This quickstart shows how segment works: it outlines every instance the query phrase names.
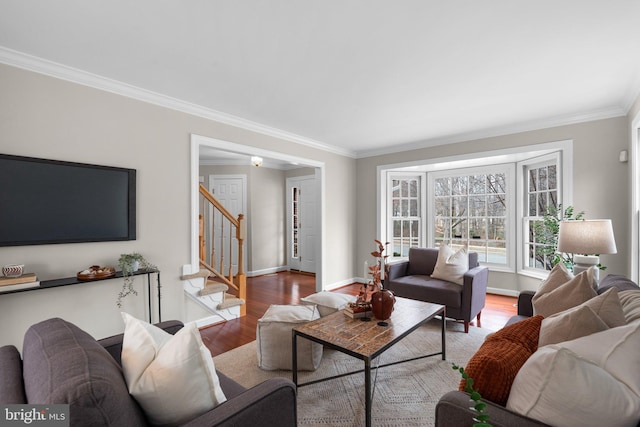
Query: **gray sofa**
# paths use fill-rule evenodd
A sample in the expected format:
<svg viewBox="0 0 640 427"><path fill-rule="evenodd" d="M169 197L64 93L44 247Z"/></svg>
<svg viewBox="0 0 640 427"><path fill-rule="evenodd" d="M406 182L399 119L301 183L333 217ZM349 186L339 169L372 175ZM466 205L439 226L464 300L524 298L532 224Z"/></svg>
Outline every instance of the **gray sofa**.
<svg viewBox="0 0 640 427"><path fill-rule="evenodd" d="M442 396L436 406L435 421L435 427L472 427L474 423L473 418L475 413L470 408L470 398L468 393L459 391L451 391ZM549 427L548 425L534 419L520 415L502 406L489 401L484 401L487 405L486 411L489 415L489 423L494 427L538 427L542 426ZM623 276L609 274L600 284L597 290L598 294L602 294L611 287L615 287L619 291L630 290L639 291L638 285ZM535 292L529 291L522 291L518 298L517 314L509 319L505 326L533 316L533 310L532 299ZM638 427L640 427L640 414L638 414Z"/></svg>
<svg viewBox="0 0 640 427"><path fill-rule="evenodd" d="M128 392L120 364L123 335L119 335L98 341L74 325L59 318L53 318L34 325L25 333L22 358L14 345L0 346L0 404L70 404L70 426L148 426L143 412ZM286 378L271 379L247 390L218 371L221 386L228 400L209 411L188 422L186 426L296 426L296 390L294 384ZM177 321L162 322L158 326L171 333L178 331L184 325Z"/></svg>
<svg viewBox="0 0 640 427"><path fill-rule="evenodd" d="M393 291L396 296L445 305L446 309L446 316L463 322L465 330L468 333L469 324L473 319L477 318L477 325L480 326L481 312L485 305L488 276L488 268L479 266L477 253L469 251L469 269L464 275L464 281L462 286L455 283L437 279L431 277L437 261L439 249L435 248L419 248L415 247L409 249L409 257L407 261L391 264L389 274L384 284L385 288Z"/></svg>

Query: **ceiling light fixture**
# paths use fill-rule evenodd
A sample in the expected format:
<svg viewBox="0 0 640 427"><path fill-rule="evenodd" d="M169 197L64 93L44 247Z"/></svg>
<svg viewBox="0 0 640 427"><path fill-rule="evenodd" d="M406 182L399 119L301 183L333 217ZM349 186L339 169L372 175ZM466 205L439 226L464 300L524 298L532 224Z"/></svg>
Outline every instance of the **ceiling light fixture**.
<svg viewBox="0 0 640 427"><path fill-rule="evenodd" d="M251 158L251 162L253 166L260 167L263 163L263 159L260 157L256 156L252 156Z"/></svg>

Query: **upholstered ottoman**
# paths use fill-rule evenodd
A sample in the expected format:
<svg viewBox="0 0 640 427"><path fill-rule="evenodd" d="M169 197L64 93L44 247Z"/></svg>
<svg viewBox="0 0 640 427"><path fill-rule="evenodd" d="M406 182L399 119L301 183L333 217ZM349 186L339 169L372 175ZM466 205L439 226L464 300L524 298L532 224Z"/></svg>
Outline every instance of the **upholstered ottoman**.
<svg viewBox="0 0 640 427"><path fill-rule="evenodd" d="M292 329L296 326L320 318L316 305L271 305L262 318L258 320L256 335L258 366L265 370L292 370ZM305 339L298 339L297 346L298 370L316 370L321 361L323 349L322 345Z"/></svg>

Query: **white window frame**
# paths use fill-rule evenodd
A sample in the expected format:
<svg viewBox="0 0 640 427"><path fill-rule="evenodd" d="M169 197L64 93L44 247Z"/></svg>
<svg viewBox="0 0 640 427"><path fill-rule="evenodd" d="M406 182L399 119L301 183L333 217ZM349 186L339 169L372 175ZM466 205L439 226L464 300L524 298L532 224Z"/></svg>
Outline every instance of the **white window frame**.
<svg viewBox="0 0 640 427"><path fill-rule="evenodd" d="M522 192L519 198L517 217L521 219L518 223L519 249L518 264L518 273L537 278L547 278L549 271L542 269L528 266L528 230L527 223L532 220L542 218L540 217L530 217L527 209L528 205L528 179L527 172L530 168L534 168L555 163L557 167L557 190L558 204L563 206L563 210L572 203L572 186L570 177L572 177L572 164L569 160L572 156L572 148L569 144L569 146L555 152L541 156L520 161L517 165L518 171L518 181L517 186Z"/></svg>
<svg viewBox="0 0 640 427"><path fill-rule="evenodd" d="M522 177L522 201L523 205L522 228L521 243L522 251L522 265L524 270L531 270L535 272L548 271L544 269L529 266L529 248L530 224L537 221L542 221L545 215L530 215L530 202L529 198L530 194L529 185L530 176L530 171L552 165L556 165L556 189L557 207L562 206L562 175L560 163L559 153L554 153L536 159L532 159L520 162L519 166Z"/></svg>
<svg viewBox="0 0 640 427"><path fill-rule="evenodd" d="M446 177L452 177L476 175L481 174L485 175L498 172L505 174L506 190L505 247L506 253L506 263L502 264L487 262L482 262L483 265L487 265L494 271L498 271L515 272L515 231L514 222L512 213L515 209L516 187L515 170L515 165L512 163L505 163L488 166L468 168L452 169L429 173L428 179L427 190L433 190L436 179ZM435 201L434 197L427 197L427 205L428 219L427 224L428 243L431 248L436 246L434 233L435 223Z"/></svg>
<svg viewBox="0 0 640 427"><path fill-rule="evenodd" d="M490 266L491 271L501 271L520 274L537 278L547 278L548 272L528 270L523 269L521 240L523 231L522 220L523 216L522 175L520 165L526 159L534 159L540 156L556 152L560 152L560 169L562 193L561 200L565 206L572 205L573 153L573 140L561 140L550 142L526 145L491 151L468 153L445 157L420 159L406 162L381 165L377 166L376 184L377 188L376 196L377 212L376 219L377 229L383 241L389 241L387 233L388 223L387 207L388 203L387 192L387 177L390 173L409 172L417 173L424 172L428 175L432 172L465 168L468 164L472 167L510 163L516 167L514 174L516 179L515 196L511 198L515 206L515 215L509 226L511 236L515 239L511 244L513 249L509 254L512 258L513 270ZM432 244L428 236L424 246ZM427 211L428 218L433 217L433 212ZM429 227L427 219L424 227Z"/></svg>
<svg viewBox="0 0 640 427"><path fill-rule="evenodd" d="M392 200L393 196L392 181L396 179L417 179L419 184L418 192L419 202L418 207L419 211L418 218L420 222L419 227L418 246L425 246L426 238L426 228L424 215L427 211L426 202L427 197L426 188L426 173L404 172L391 172L387 174L386 189L386 208L387 227L386 231L387 241L391 242L391 246L393 249L393 223L394 221ZM395 257L392 249L389 254L391 259L397 260L407 257Z"/></svg>

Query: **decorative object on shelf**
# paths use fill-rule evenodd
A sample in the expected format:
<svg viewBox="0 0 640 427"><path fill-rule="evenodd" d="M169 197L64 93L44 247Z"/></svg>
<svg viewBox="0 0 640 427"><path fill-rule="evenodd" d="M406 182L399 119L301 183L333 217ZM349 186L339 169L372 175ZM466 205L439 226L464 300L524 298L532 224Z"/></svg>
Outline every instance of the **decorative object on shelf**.
<svg viewBox="0 0 640 427"><path fill-rule="evenodd" d="M384 278L388 275L390 267L386 261L387 255L383 254L388 243L382 244L379 240L375 240L378 249L370 254L377 260L373 266L369 266L369 273L372 278L370 285L374 291L370 298L371 309L375 318L379 320L378 325L383 326L388 326L387 319L389 319L394 308L395 300L394 294L389 290L383 288Z"/></svg>
<svg viewBox="0 0 640 427"><path fill-rule="evenodd" d="M11 265L7 265L3 267L2 266L2 270L3 276L10 278L16 278L22 276L24 271L24 265L22 264L13 264Z"/></svg>
<svg viewBox="0 0 640 427"><path fill-rule="evenodd" d="M102 267L97 265L93 265L87 269L77 273L77 280L87 281L103 279L113 277L116 273L115 268L111 267Z"/></svg>
<svg viewBox="0 0 640 427"><path fill-rule="evenodd" d="M616 254L617 250L611 220L607 219L583 220L561 221L559 225L558 240L558 251L564 253L566 257L570 258L573 265L573 273L577 275L581 272L587 270L592 266L596 266L600 269L606 269L599 263L599 254ZM598 280L598 268L595 271L596 280Z"/></svg>
<svg viewBox="0 0 640 427"><path fill-rule="evenodd" d="M117 301L117 305L120 309L122 306L122 300L129 295L133 294L137 296L137 292L133 286L133 273L137 272L139 268L156 270L158 268L149 262L139 253L135 252L130 254L121 254L118 261L118 264L122 272L123 278L124 279L123 286L118 295Z"/></svg>

